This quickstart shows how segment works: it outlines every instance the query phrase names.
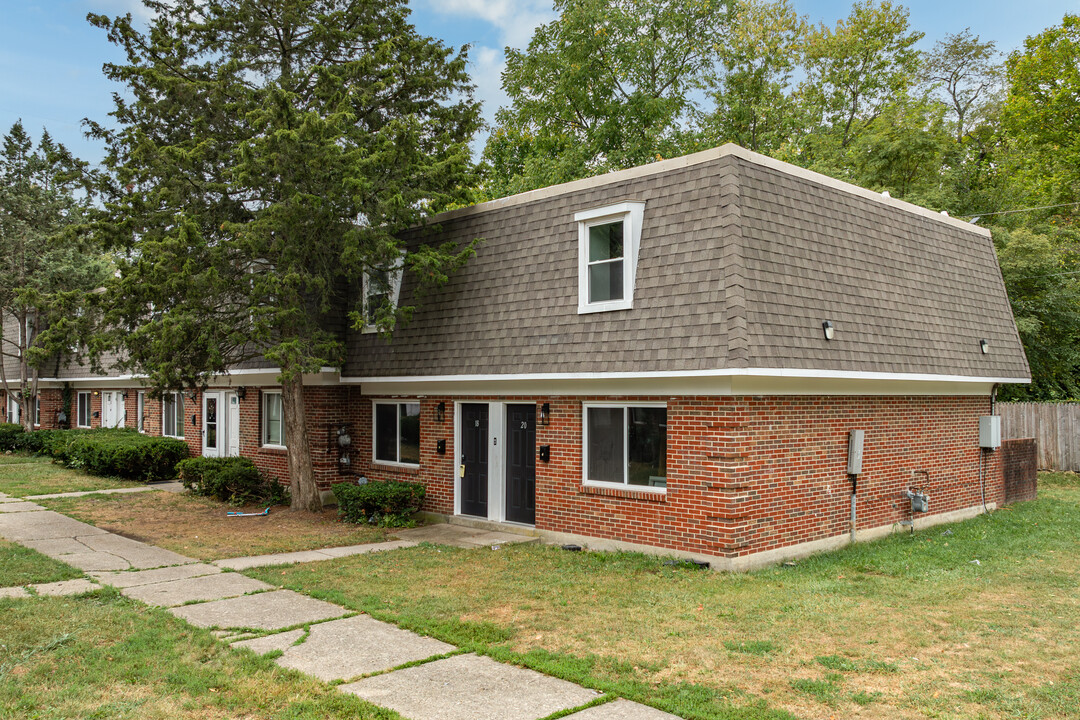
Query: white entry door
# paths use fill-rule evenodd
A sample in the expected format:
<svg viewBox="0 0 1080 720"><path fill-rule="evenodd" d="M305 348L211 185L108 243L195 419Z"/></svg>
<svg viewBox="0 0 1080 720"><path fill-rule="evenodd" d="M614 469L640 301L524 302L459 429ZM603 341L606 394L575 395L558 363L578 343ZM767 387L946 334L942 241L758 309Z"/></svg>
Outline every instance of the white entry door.
<svg viewBox="0 0 1080 720"><path fill-rule="evenodd" d="M124 402L121 391L104 391L102 394L102 427L107 428L116 428L124 426L125 418Z"/></svg>
<svg viewBox="0 0 1080 720"><path fill-rule="evenodd" d="M217 457L224 456L223 448L227 447L224 442L225 432L221 422L223 399L223 393L219 391L204 391L203 396L203 410L202 437L203 443L202 456L207 457Z"/></svg>
<svg viewBox="0 0 1080 720"><path fill-rule="evenodd" d="M239 456L239 400L235 392L216 390L203 392L203 424L202 428L203 456L210 457L232 457Z"/></svg>

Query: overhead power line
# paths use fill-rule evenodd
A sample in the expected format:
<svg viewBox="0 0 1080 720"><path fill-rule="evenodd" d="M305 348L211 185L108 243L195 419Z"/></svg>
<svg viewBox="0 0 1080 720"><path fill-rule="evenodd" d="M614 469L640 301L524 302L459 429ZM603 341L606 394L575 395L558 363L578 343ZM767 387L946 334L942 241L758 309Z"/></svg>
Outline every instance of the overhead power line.
<svg viewBox="0 0 1080 720"><path fill-rule="evenodd" d="M974 223L978 221L981 217L1008 214L1033 211L1066 207L1080 206L1080 202L1067 203L1027 208L1012 209L1010 210L968 214L960 215L957 217L969 217L973 219L968 222Z"/></svg>

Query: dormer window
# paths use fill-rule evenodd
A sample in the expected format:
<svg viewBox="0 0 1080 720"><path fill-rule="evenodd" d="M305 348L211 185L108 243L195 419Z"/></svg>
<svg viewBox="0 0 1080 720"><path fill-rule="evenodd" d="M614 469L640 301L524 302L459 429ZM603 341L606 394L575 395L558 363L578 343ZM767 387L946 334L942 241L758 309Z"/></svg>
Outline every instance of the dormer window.
<svg viewBox="0 0 1080 720"><path fill-rule="evenodd" d="M378 332L378 318L388 310L396 309L399 297L403 271L403 260L399 259L396 265L387 269L372 268L365 273L363 279L363 307L364 323L363 332L369 333Z"/></svg>
<svg viewBox="0 0 1080 720"><path fill-rule="evenodd" d="M645 202L624 202L613 205L580 212L573 216L579 227L579 314L632 308L638 251Z"/></svg>

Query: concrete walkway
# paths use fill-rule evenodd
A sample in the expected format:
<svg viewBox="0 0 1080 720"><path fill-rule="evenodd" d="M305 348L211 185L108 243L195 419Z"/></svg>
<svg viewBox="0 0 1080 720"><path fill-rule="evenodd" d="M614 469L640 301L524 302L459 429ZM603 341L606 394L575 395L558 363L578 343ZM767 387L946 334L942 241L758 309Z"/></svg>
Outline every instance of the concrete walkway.
<svg viewBox="0 0 1080 720"><path fill-rule="evenodd" d="M118 588L124 595L164 609L191 624L215 630L233 646L261 654L277 652L276 663L329 682L342 682L338 689L395 711L412 720L537 720L556 712L572 711L604 698L599 692L519 667L503 664L341 607L223 569L333 558L415 545L422 541L453 540L465 548L535 539L464 528L418 528L409 539L390 543L206 563L107 532L22 500L9 500L0 493L0 536L86 571L92 580L81 579L19 588L0 588L0 597L86 593L101 584ZM618 699L565 716L577 720L662 720L676 717L626 700Z"/></svg>

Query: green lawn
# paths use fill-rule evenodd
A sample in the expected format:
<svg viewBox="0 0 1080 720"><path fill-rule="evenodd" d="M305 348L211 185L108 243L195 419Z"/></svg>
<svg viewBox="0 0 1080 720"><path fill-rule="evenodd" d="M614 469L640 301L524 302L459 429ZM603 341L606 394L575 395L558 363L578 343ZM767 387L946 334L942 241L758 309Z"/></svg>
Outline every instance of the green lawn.
<svg viewBox="0 0 1080 720"><path fill-rule="evenodd" d="M10 587L46 583L82 577L82 572L21 545L0 539L0 587Z"/></svg>
<svg viewBox="0 0 1080 720"><path fill-rule="evenodd" d="M665 709L686 718L843 717L878 718L1080 718L1080 480L1074 475L1042 475L1039 499L958 524L897 536L751 574L722 574L668 565L661 559L633 554L571 553L547 546L510 546L497 551L426 547L253 572L252 576L347 606L471 649Z"/></svg>
<svg viewBox="0 0 1080 720"><path fill-rule="evenodd" d="M82 597L0 600L0 720L25 720L30 718L136 720L198 720L236 718L276 720L391 720L400 716L339 692L326 684L274 665L270 660L231 650L206 631L193 628L166 613L126 599L110 589Z"/></svg>
<svg viewBox="0 0 1080 720"><path fill-rule="evenodd" d="M31 495L111 489L145 486L143 483L91 476L78 470L69 469L52 463L50 459L21 454L0 455L0 491L11 496L22 497Z"/></svg>

